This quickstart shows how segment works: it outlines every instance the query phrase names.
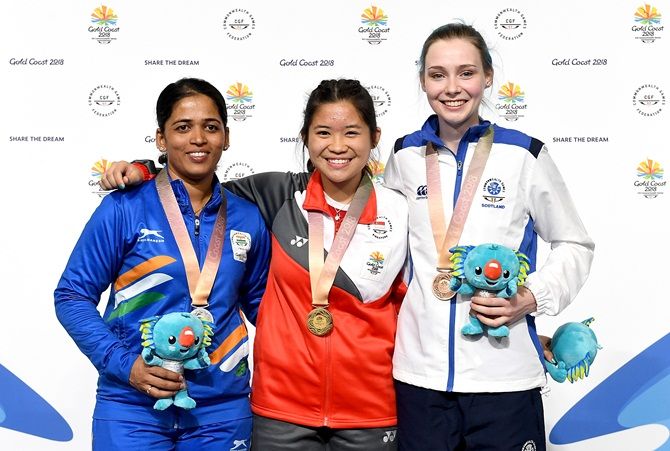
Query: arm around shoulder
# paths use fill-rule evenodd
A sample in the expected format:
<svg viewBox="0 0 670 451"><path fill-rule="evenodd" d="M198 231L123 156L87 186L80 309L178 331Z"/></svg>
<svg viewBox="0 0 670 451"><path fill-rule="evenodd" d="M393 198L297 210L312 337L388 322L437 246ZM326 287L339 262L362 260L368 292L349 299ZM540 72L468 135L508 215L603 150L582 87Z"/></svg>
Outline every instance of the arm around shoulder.
<svg viewBox="0 0 670 451"><path fill-rule="evenodd" d="M255 219L254 232L252 239L251 247L248 254L244 280L240 294L240 304L245 315L250 322L255 325L257 316L258 308L266 287L271 249L270 235L260 214L256 210L256 214L249 217Z"/></svg>

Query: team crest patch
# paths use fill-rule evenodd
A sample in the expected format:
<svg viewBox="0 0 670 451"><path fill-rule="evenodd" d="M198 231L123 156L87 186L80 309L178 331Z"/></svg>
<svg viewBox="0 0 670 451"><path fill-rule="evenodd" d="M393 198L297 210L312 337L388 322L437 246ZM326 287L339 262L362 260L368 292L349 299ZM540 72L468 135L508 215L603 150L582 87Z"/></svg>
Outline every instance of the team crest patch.
<svg viewBox="0 0 670 451"><path fill-rule="evenodd" d="M233 251L233 256L234 260L244 263L247 259L247 253L250 249L251 245L251 237L249 233L234 230L230 230L230 237L231 247Z"/></svg>
<svg viewBox="0 0 670 451"><path fill-rule="evenodd" d="M393 229L391 222L386 216L377 216L374 222L373 222L367 226L369 230L375 238L380 239L385 239L389 237Z"/></svg>
<svg viewBox="0 0 670 451"><path fill-rule="evenodd" d="M530 441L525 442L521 449L521 451L537 451L537 448L535 442L532 440L528 440Z"/></svg>
<svg viewBox="0 0 670 451"><path fill-rule="evenodd" d="M505 209L502 201L505 199L505 185L503 181L497 178L490 178L484 183L483 190L484 192L483 197L486 202L481 205L484 207Z"/></svg>

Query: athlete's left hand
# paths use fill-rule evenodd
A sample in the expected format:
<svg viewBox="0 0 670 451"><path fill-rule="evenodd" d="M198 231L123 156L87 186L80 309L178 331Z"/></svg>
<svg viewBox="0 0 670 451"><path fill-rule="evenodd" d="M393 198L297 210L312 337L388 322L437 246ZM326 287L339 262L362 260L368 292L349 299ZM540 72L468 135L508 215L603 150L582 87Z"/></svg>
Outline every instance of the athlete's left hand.
<svg viewBox="0 0 670 451"><path fill-rule="evenodd" d="M473 296L471 299L471 308L481 322L490 327L498 327L504 325L510 325L521 319L526 315L536 311L537 307L535 298L531 291L522 286L518 290L517 294L508 299L493 297L481 297Z"/></svg>

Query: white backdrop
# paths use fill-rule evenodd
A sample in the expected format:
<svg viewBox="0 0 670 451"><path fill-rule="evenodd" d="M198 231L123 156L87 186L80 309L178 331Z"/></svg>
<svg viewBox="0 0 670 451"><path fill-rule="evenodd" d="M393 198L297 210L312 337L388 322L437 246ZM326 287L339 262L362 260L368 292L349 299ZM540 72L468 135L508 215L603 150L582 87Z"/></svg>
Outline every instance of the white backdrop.
<svg viewBox="0 0 670 451"><path fill-rule="evenodd" d="M295 143L307 94L322 78L358 78L375 94L382 133L382 162L396 138L418 128L430 112L418 84L416 61L423 41L434 27L460 18L480 30L491 46L496 74L483 116L507 127L517 128L544 141L561 169L597 248L591 277L574 303L557 318L539 318L538 331L550 335L560 323L596 317L592 325L603 347L587 379L574 384L549 382L545 405L550 450L637 450L670 449L670 337L667 316L668 191L663 170L670 162L665 134L670 124L665 96L670 94L669 32L663 29L670 2L566 0L562 2L502 1L311 1L265 2L258 0L184 2L171 0L35 2L7 2L0 34L3 98L0 114L3 172L0 183L4 227L0 236L2 295L0 312L0 449L5 450L82 450L90 448L90 423L97 373L56 321L52 294L75 240L100 199L95 185L108 160L155 157L155 98L166 84L184 76L204 77L226 94L230 109L231 146L218 168L221 180L269 170L299 170L301 144Z"/></svg>

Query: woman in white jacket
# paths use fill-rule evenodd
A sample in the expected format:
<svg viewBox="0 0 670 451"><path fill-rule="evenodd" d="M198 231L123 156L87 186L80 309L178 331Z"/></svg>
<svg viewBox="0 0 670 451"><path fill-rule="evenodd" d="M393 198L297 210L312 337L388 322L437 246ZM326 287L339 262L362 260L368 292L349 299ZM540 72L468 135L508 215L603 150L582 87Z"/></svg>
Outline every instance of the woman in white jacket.
<svg viewBox="0 0 670 451"><path fill-rule="evenodd" d="M436 29L424 43L420 61L420 83L434 112L421 129L397 140L385 173L385 184L405 194L409 205L409 241L413 274L399 317L394 363L398 405L399 449L461 450L466 449L545 450L544 418L539 388L546 383L540 343L535 329L534 315L558 313L572 301L588 276L595 246L581 223L563 180L542 142L515 130L504 129L480 118L479 110L484 92L493 82L493 67L486 43L474 28L461 24L449 24ZM434 293L440 251L437 237L441 237L433 219L441 216L448 225L455 207L454 216L467 214L453 245L501 244L528 255L531 265L529 277L513 298L455 296L438 299ZM495 327L505 324L510 328L509 336L502 339L487 335L463 336L460 329L468 322L470 310L486 326ZM493 140L478 182L468 173L480 138ZM542 268L535 269L537 236L551 244L551 251ZM466 192L472 194L468 210L457 206L457 200ZM427 166L427 153L437 156Z"/></svg>

